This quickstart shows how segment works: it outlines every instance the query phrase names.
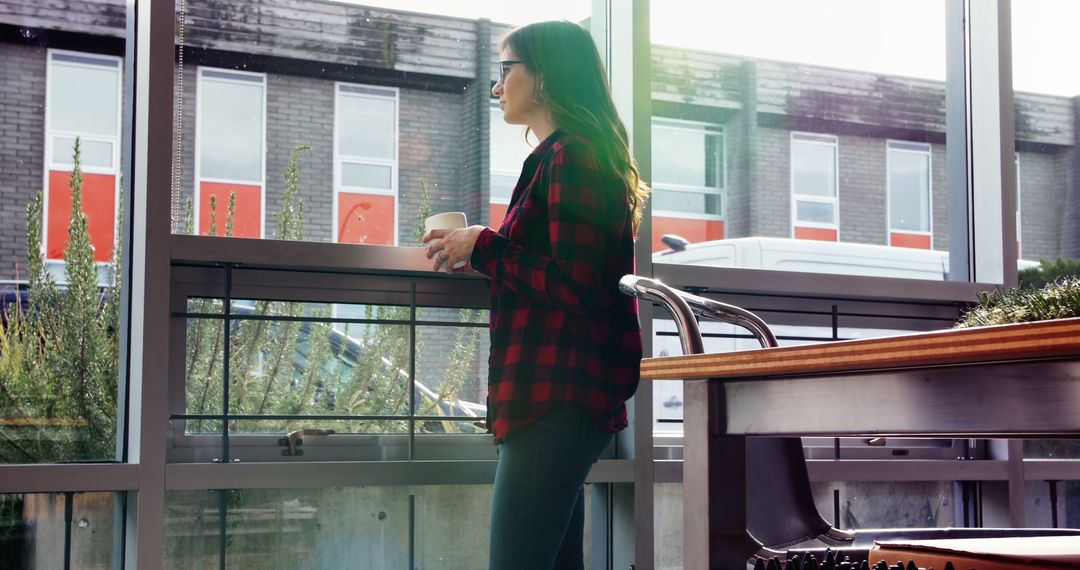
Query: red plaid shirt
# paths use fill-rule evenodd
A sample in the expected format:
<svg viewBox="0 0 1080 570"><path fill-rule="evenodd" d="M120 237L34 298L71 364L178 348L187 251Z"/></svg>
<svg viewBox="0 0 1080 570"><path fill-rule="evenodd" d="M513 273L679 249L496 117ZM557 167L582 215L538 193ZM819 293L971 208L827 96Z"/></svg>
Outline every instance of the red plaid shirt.
<svg viewBox="0 0 1080 570"><path fill-rule="evenodd" d="M602 175L594 149L585 141L556 130L527 157L500 230L484 229L475 243L471 261L474 268L491 279L490 350L487 407L489 427L499 442L510 432L544 417L553 402L573 404L592 413L599 428L613 433L627 426L625 402L637 388L642 347L637 300L619 292L618 281L623 275L634 272L634 241L624 182L615 177Z"/></svg>

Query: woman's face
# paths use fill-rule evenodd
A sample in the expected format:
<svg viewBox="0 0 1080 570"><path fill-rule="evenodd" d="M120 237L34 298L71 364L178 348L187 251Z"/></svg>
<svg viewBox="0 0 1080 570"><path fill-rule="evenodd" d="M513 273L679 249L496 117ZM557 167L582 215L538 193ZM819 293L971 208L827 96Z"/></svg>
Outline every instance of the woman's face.
<svg viewBox="0 0 1080 570"><path fill-rule="evenodd" d="M535 101L536 79L519 60L518 56L510 49L506 48L500 52L500 62L517 62L515 63L501 63L500 68L501 77L492 89L492 94L498 97L500 108L504 114L504 119L507 123L531 126L538 125L537 121L546 118L546 111L541 103Z"/></svg>

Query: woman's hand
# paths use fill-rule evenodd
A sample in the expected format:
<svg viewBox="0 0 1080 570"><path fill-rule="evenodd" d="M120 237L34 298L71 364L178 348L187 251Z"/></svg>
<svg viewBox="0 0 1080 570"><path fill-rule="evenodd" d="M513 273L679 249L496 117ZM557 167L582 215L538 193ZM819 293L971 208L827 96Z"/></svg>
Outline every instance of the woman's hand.
<svg viewBox="0 0 1080 570"><path fill-rule="evenodd" d="M437 229L429 231L424 235L422 240L426 247L426 258L434 260L433 271L443 271L450 273L457 271L462 271L464 267L456 270L453 267L461 262L468 266L477 237L485 227L478 225L450 230Z"/></svg>

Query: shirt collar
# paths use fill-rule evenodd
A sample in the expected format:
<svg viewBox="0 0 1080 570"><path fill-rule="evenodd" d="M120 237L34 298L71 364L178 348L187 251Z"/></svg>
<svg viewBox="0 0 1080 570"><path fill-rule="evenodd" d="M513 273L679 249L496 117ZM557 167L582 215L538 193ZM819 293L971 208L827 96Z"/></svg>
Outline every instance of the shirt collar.
<svg viewBox="0 0 1080 570"><path fill-rule="evenodd" d="M565 136L565 132L557 128L545 139L538 144L532 151L531 155L539 156L543 154L553 146L557 142Z"/></svg>

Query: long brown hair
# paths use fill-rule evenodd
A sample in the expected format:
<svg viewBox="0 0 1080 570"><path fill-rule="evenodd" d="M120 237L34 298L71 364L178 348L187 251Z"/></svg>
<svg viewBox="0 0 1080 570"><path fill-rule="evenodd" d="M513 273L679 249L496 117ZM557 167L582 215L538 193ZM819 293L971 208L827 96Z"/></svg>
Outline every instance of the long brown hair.
<svg viewBox="0 0 1080 570"><path fill-rule="evenodd" d="M500 52L508 46L536 78L540 97L550 112L554 125L572 135L586 139L595 146L601 168L621 178L628 190L626 198L632 214L632 226L635 237L643 215L645 204L651 190L640 178L636 163L630 153L626 129L615 108L604 67L590 33L580 26L569 21L547 21L530 24L511 30L499 43Z"/></svg>

